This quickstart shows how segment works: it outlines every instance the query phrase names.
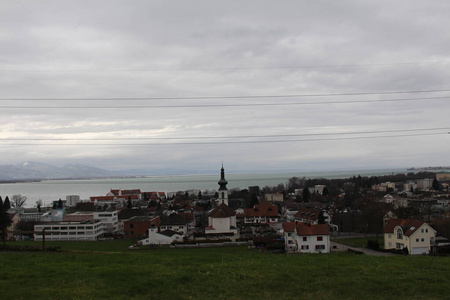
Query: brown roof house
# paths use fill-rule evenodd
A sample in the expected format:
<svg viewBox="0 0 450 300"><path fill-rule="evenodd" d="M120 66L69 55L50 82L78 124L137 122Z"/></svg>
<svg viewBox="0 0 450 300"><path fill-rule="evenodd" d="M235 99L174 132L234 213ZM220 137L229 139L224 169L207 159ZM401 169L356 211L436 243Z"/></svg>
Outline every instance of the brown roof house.
<svg viewBox="0 0 450 300"><path fill-rule="evenodd" d="M429 254L429 253L433 252L434 248L436 232L431 226L424 222L418 220L408 219L390 219L384 229L384 249L391 249L402 250L411 255Z"/></svg>
<svg viewBox="0 0 450 300"><path fill-rule="evenodd" d="M273 204L269 202L265 202L263 203L254 205L254 208L246 208L244 211L244 224L274 224L278 222L278 206Z"/></svg>
<svg viewBox="0 0 450 300"><path fill-rule="evenodd" d="M299 222L286 222L282 224L285 238L286 248L285 248L288 253L330 253L330 232L327 224L315 224Z"/></svg>

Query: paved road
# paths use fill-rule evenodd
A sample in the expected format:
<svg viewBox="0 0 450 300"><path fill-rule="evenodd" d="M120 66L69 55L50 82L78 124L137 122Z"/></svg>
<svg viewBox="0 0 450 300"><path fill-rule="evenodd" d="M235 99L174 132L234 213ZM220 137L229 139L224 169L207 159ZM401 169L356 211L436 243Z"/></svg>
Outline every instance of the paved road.
<svg viewBox="0 0 450 300"><path fill-rule="evenodd" d="M336 241L331 241L331 251L347 251L348 249L362 252L367 255L380 256L386 256L395 255L389 252L385 252L375 251L370 249L353 247L335 242Z"/></svg>

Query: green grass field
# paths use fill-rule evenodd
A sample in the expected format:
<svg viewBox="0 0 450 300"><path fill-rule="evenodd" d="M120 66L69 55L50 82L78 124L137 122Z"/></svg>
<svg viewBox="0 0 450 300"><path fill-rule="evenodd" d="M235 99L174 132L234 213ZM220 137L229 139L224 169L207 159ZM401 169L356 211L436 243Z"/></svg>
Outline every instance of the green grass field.
<svg viewBox="0 0 450 300"><path fill-rule="evenodd" d="M450 258L422 256L399 256L379 257L342 253L302 255L273 254L243 247L186 249L126 250L131 242L123 241L99 242L58 242L63 250L94 251L93 253L81 252L28 253L24 252L10 253L0 252L0 299L363 299L449 299L448 284L450 277Z"/></svg>

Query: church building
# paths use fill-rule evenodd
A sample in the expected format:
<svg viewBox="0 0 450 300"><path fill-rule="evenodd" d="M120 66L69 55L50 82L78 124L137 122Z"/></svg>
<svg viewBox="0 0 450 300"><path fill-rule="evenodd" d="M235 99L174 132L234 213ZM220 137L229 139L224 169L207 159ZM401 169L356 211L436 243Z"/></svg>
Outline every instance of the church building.
<svg viewBox="0 0 450 300"><path fill-rule="evenodd" d="M228 206L228 190L226 186L228 182L226 181L224 169L222 164L221 173L221 177L218 183L219 184L219 188L218 192L219 196L219 206L210 212L208 219L208 226L205 230L205 234L210 237L214 236L219 237L223 236L229 238L233 240L237 238L239 234L236 225L236 212Z"/></svg>

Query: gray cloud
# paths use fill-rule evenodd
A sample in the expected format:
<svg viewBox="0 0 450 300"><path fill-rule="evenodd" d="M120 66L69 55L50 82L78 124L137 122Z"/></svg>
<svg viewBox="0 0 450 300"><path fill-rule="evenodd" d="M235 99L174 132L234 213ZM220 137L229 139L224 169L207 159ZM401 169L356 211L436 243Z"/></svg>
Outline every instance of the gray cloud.
<svg viewBox="0 0 450 300"><path fill-rule="evenodd" d="M344 139L339 135L290 138L295 139L329 138L337 140L278 142L289 138L257 138L262 135L337 133L341 132L395 130L447 127L448 99L344 104L257 106L271 103L377 100L445 96L450 92L289 98L170 99L180 97L242 96L255 95L322 94L447 89L449 45L445 30L449 25L450 4L443 2L424 3L420 1L364 3L360 1L279 1L276 5L271 1L237 1L215 2L198 0L189 2L121 1L18 1L2 4L0 23L0 87L2 92L0 106L14 106L19 108L0 108L0 117L4 124L0 130L2 163L18 163L29 160L60 164L69 163L85 163L109 169L137 168L211 170L222 161L235 171L376 168L446 164L443 154L449 152L445 129L441 135L369 138L375 134L353 135L364 139ZM6 140L12 138L35 138L98 139L94 141L63 141L57 146L54 141L35 141L36 145L22 145L28 142ZM106 101L96 98L164 97L169 99ZM199 140L148 140L148 138L168 138L199 137ZM222 107L185 107L204 104L251 105ZM255 136L249 139L211 139L218 136ZM106 138L137 138L136 140L100 141ZM221 144L225 141L258 141L267 142ZM138 107L144 105L171 105L183 107ZM49 100L74 98L83 100L61 101ZM167 145L130 145L135 144L167 143ZM188 142L202 142L208 144L185 144ZM24 102L15 98L32 99Z"/></svg>

